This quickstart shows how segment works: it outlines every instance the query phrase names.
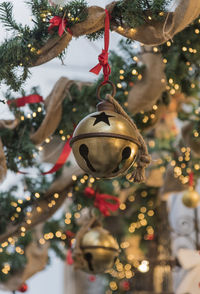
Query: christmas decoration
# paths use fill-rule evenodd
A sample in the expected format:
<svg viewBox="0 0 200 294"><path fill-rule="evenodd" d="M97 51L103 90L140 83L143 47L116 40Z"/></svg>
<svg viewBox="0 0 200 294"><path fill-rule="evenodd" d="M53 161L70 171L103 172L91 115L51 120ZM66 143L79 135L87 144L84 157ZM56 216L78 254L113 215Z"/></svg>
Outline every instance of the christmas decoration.
<svg viewBox="0 0 200 294"><path fill-rule="evenodd" d="M146 146L134 123L131 121L116 101L111 96L107 96L107 102L100 103L98 107L98 112L91 114L79 123L74 132L71 142L73 152L78 163L82 169L98 178L112 178L123 174L132 166L136 159L138 152L142 152L141 156L138 156L139 159L137 168L138 174L132 177L137 181L144 181L144 169L149 163L149 158Z"/></svg>
<svg viewBox="0 0 200 294"><path fill-rule="evenodd" d="M198 192L196 191L191 187L189 187L189 189L185 192L184 192L183 196L182 201L185 206L189 208L196 208L198 205L200 201L200 196Z"/></svg>
<svg viewBox="0 0 200 294"><path fill-rule="evenodd" d="M200 264L200 258L199 251L192 250L190 249L183 248L179 250L178 255L178 259L180 263L185 270L187 270L186 274L183 279L176 292L177 294L188 293L195 294L199 292L200 284L199 276Z"/></svg>
<svg viewBox="0 0 200 294"><path fill-rule="evenodd" d="M60 16L56 16L54 17L50 20L50 24L51 24L48 29L49 32L56 27L58 27L58 33L60 37L62 36L65 31L67 31L71 34L72 34L70 29L67 26L67 20L64 18L58 17Z"/></svg>
<svg viewBox="0 0 200 294"><path fill-rule="evenodd" d="M134 134L134 130L124 117L116 113L114 109L106 110L104 106L102 109L97 112L90 115L80 122L73 135L73 139L71 141L73 152L79 165L87 172L94 175L96 177L111 178L123 174L134 162L137 155L139 142L137 142L137 137L132 134Z"/></svg>
<svg viewBox="0 0 200 294"><path fill-rule="evenodd" d="M110 17L109 13L107 9L105 9L106 17L105 16L105 21L104 40L104 49L102 49L102 53L98 56L99 62L95 67L90 70L90 72L91 72L98 75L100 72L103 67L103 70L104 80L103 84L107 83L109 79L109 75L111 74L111 70L108 60L109 39L110 21Z"/></svg>
<svg viewBox="0 0 200 294"><path fill-rule="evenodd" d="M200 201L200 196L197 191L194 190L194 176L193 172L190 172L189 177L189 189L183 194L182 201L185 206L189 208L196 208L198 205Z"/></svg>
<svg viewBox="0 0 200 294"><path fill-rule="evenodd" d="M27 283L26 285L25 283L21 285L21 286L18 290L18 291L23 293L27 291L28 289Z"/></svg>
<svg viewBox="0 0 200 294"><path fill-rule="evenodd" d="M72 265L74 262L73 258L72 257L72 252L70 248L67 252L66 260L68 265Z"/></svg>
<svg viewBox="0 0 200 294"><path fill-rule="evenodd" d="M34 25L23 27L15 22L12 15L12 7L5 3L0 5L0 18L15 34L0 46L0 59L1 63L0 80L5 82L13 89L19 89L27 77L28 69L32 66L42 64L64 52L72 37L89 34L88 39L93 40L102 36L105 27L105 46L99 57L99 64L91 71L97 74L102 68L104 74L94 84L75 82L62 77L47 98L43 99L36 87L27 94L22 90L17 95L22 98L14 99L16 95L6 91L2 103L8 103L10 111L14 117L12 121L0 120L0 133L2 144L0 148L0 179L4 178L7 170L21 173L18 182L7 190L0 191L0 282L4 289L15 291L29 278L46 266L48 259L48 248L52 248L59 257L91 274L109 270L102 278L108 289L101 292L116 293L148 291L155 292L172 292L171 277L175 261L171 255L169 241L169 231L166 225L167 215L161 209L163 196L162 191L173 191L191 189L190 180L191 172L198 181L200 168L198 155L199 119L199 42L200 23L198 19L188 26L198 14L199 6L195 1L180 1L170 13L169 1L121 1L112 3L105 9L98 7L88 7L84 1L72 1L61 7L54 5L48 5L48 1L34 0L30 3ZM69 141L76 125L88 114L88 109L92 114L87 117L89 121L89 133L82 132L84 138L73 142L74 147L82 139L87 148L81 159L87 174L77 166L70 151ZM189 247L195 245L198 251L198 208L192 210L187 209L189 216L181 218L176 224L177 234L194 235L196 239L189 242ZM145 44L160 44L166 40L164 44L156 47L135 49L135 44L128 44L121 42L117 53L111 51L108 60L109 28L127 36L131 39L145 40ZM133 164L128 175L104 181L91 171L94 166L94 159L102 159L107 153L106 162L119 168L119 174ZM94 129L110 135L110 130L123 122L126 131L130 127L129 137L136 140L124 140L124 132L117 128L116 134L121 138L99 137L86 138L86 134L91 135ZM102 97L106 97L98 112L95 112L95 90L101 82L105 87L101 87ZM149 167L145 184L131 184L133 178L137 182L144 180L144 170L150 162L146 146L138 130L144 135L153 164ZM123 152L125 147L122 142L139 156L129 164ZM111 249L94 247L101 240L96 237L90 242L91 235L100 236L111 243ZM112 96L107 95L109 76L117 87L116 100ZM101 219L104 229L95 221L78 229L85 219L90 219L92 213ZM99 147L91 148L90 139L98 140L104 138L105 148L98 153ZM44 171L42 163L37 157L42 153L44 161L55 165L49 172ZM48 220L66 202L66 212L61 217ZM120 144L109 150L106 139L113 139ZM36 225L44 222L38 238L34 237ZM179 120L187 121L179 136ZM30 167L34 167L34 177L25 170ZM22 70L22 76L18 76L15 71L20 66ZM127 115L116 101L125 107L131 117ZM180 204L175 213L184 208L177 194ZM185 244L180 236L179 248ZM189 196L190 205L194 205L194 199ZM185 30L178 34L174 34L186 26ZM119 118L116 124L112 124L115 117ZM112 235L117 237L119 245L113 239ZM85 281L94 280L87 275ZM74 261L71 255L71 245L73 249ZM94 158L90 158L91 152L95 153ZM178 123L173 130L174 120ZM54 170L55 174L45 176ZM18 108L26 104L26 109ZM120 156L116 155L118 147ZM117 159L111 158L114 153ZM173 227L172 235L176 234ZM167 40L173 37L173 42Z"/></svg>
<svg viewBox="0 0 200 294"><path fill-rule="evenodd" d="M174 12L168 12L167 6L171 0L157 0L152 3L148 2L141 2L138 0L133 3L131 0L113 2L106 7L106 11L100 7L96 6L88 7L84 0L71 1L58 10L56 5L50 5L48 1L40 0L35 0L30 3L33 14L34 27L31 27L18 25L13 19L12 12L12 4L8 2L3 2L0 7L0 19L8 29L20 33L4 42L0 47L0 55L4 57L0 61L3 65L0 74L0 81L4 81L15 90L19 89L22 84L28 77L28 67L35 66L45 63L58 56L61 57L73 36L78 37L82 35L90 35L90 39L101 36L105 23L104 21L107 10L111 16L111 29L124 36L132 40L136 40L148 45L159 45L173 38L173 36L185 28L197 18L200 11L200 5L198 0L182 1L178 4ZM65 18L66 14L71 16L67 19L70 32L69 34L68 30L61 36L49 36L48 28L50 18L54 17ZM14 70L20 66L24 71L20 77L13 74ZM12 53L18 51L17 60Z"/></svg>
<svg viewBox="0 0 200 294"><path fill-rule="evenodd" d="M104 229L97 223L95 224L96 220L94 217L90 222L82 226L76 237L75 247L73 250L73 256L75 263L75 267L85 271L93 274L102 273L112 268L117 257L119 253L119 247L116 241L113 237L108 231Z"/></svg>
<svg viewBox="0 0 200 294"><path fill-rule="evenodd" d="M119 200L118 198L111 195L103 194L101 194L97 192L95 192L95 190L89 187L86 187L84 191L85 195L89 197L95 197L94 206L97 207L104 216L108 216L110 215L110 211L116 211L119 207L120 205ZM114 203L112 203L108 200L110 200Z"/></svg>
<svg viewBox="0 0 200 294"><path fill-rule="evenodd" d="M132 114L138 113L141 111L150 111L153 107L161 97L163 92L165 91L166 85L166 79L164 71L165 65L163 62L161 54L157 52L149 51L153 49L151 49L146 46L142 49L143 51L139 57L141 61L145 64L145 69L142 76L141 75L141 80L135 83L129 92L128 97L128 109ZM152 68L154 68L154 73L152 76ZM133 71L133 74L136 74L136 71Z"/></svg>

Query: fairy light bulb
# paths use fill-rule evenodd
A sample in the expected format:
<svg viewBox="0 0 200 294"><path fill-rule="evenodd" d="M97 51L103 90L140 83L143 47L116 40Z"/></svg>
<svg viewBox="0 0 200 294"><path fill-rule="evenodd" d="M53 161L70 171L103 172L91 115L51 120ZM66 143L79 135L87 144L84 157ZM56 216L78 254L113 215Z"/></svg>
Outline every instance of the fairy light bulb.
<svg viewBox="0 0 200 294"><path fill-rule="evenodd" d="M141 273L145 273L149 271L149 262L147 260L143 260L139 266L138 265L138 269Z"/></svg>

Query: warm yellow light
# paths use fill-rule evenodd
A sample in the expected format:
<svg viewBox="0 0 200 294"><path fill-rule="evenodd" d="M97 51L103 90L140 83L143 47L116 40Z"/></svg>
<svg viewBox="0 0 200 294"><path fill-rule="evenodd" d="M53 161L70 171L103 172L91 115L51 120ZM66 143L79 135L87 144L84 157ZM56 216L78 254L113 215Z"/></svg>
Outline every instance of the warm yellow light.
<svg viewBox="0 0 200 294"><path fill-rule="evenodd" d="M143 273L145 273L149 271L149 262L145 260L143 260L141 264L138 266L138 270Z"/></svg>

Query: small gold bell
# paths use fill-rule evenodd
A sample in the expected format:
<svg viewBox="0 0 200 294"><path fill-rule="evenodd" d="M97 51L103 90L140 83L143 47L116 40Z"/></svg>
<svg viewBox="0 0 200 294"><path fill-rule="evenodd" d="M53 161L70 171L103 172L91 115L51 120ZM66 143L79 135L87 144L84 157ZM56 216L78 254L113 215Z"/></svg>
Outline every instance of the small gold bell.
<svg viewBox="0 0 200 294"><path fill-rule="evenodd" d="M192 187L188 187L190 188L183 194L182 201L185 206L189 208L196 208L198 205L200 200L200 196Z"/></svg>
<svg viewBox="0 0 200 294"><path fill-rule="evenodd" d="M99 273L103 273L108 270L112 268L119 253L119 247L117 242L111 234L100 226L98 226L88 230L81 239L80 244L81 253L82 253L81 260L83 257L84 261L80 265L79 262L80 256L76 256L76 253L73 257L78 268L89 273L95 274Z"/></svg>

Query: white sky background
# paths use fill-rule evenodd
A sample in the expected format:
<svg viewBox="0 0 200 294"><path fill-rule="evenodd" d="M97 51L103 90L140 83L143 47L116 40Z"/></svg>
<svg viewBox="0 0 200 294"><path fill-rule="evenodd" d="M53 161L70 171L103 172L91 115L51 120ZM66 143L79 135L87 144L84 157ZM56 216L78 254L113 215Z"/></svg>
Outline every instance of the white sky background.
<svg viewBox="0 0 200 294"><path fill-rule="evenodd" d="M49 94L54 84L62 75L72 79L87 81L96 79L95 75L89 72L90 69L98 63L98 55L103 47L103 40L92 43L87 40L83 36L77 39L73 39L68 48L65 60L65 66L61 65L60 60L55 59L43 65L31 69L32 75L25 84L24 88L28 94L29 89L34 86L40 86L41 94L45 97ZM51 265L46 268L43 272L37 274L28 281L29 290L25 293L30 294L41 294L45 293L52 294L62 294L64 290L63 288L64 270L64 265L52 252L51 261ZM30 18L31 16L29 11L24 4L24 0L10 0L14 5L14 16L18 22L30 24ZM18 181L21 176L12 173L1 186L0 190L5 190L9 185L13 185ZM120 36L115 33L111 33L110 44L110 49L115 49L120 38ZM88 0L88 5L96 5L104 7L108 3L112 1L100 0ZM0 118L10 118L7 106L0 104ZM0 23L0 43L4 40L5 37L9 36ZM3 99L3 94L1 93L6 91L6 87L2 86L0 89L0 99ZM6 292L0 291L1 294ZM17 93L15 97L19 97ZM4 1L0 0L0 3Z"/></svg>

